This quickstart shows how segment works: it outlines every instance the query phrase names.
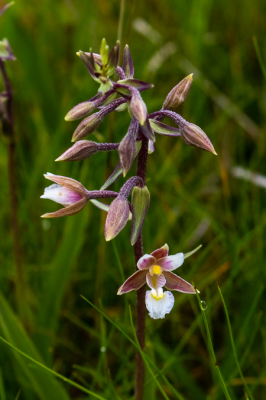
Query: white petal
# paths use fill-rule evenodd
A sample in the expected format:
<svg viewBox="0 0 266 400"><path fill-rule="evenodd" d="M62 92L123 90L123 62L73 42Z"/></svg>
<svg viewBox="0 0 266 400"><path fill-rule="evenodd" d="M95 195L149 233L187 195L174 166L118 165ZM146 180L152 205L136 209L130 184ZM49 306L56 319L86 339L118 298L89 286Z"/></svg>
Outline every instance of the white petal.
<svg viewBox="0 0 266 400"><path fill-rule="evenodd" d="M184 254L182 253L177 253L177 254L170 256L165 257L158 260L156 260L156 264L160 266L161 266L162 269L166 271L171 271L176 269L182 265L184 261Z"/></svg>
<svg viewBox="0 0 266 400"><path fill-rule="evenodd" d="M172 293L168 291L164 292L164 295L162 299L156 300L152 295L152 291L147 291L146 294L146 306L149 312L149 316L154 319L163 319L167 313L168 314L172 310L174 303L174 297Z"/></svg>
<svg viewBox="0 0 266 400"><path fill-rule="evenodd" d="M49 199L54 201L65 206L69 206L74 204L81 200L83 196L64 187L58 184L54 184L44 189L45 190L44 195L41 196L41 198Z"/></svg>

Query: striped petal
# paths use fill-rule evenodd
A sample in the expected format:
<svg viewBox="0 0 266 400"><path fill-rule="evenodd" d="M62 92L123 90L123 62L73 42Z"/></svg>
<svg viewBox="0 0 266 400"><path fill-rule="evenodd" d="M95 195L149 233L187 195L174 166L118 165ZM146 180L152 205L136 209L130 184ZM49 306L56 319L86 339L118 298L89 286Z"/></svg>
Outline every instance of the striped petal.
<svg viewBox="0 0 266 400"><path fill-rule="evenodd" d="M148 285L151 289L156 289L161 288L165 285L166 281L166 280L163 274L156 274L152 275L148 272L146 276L146 280Z"/></svg>
<svg viewBox="0 0 266 400"><path fill-rule="evenodd" d="M145 255L141 257L137 263L137 266L139 270L143 270L148 269L155 263L156 259L151 255L145 254Z"/></svg>
<svg viewBox="0 0 266 400"><path fill-rule="evenodd" d="M175 290L180 292L185 293L195 294L195 290L193 286L189 283L178 276L170 272L165 271L164 274L166 280L165 287L170 290Z"/></svg>
<svg viewBox="0 0 266 400"><path fill-rule="evenodd" d="M145 284L146 280L146 271L137 271L127 279L124 283L119 289L117 294L120 295L128 292L133 290L137 290Z"/></svg>
<svg viewBox="0 0 266 400"><path fill-rule="evenodd" d="M170 271L174 270L182 265L184 261L184 254L182 253L177 253L176 255L170 256L165 257L158 260L156 260L156 265L158 265L165 271Z"/></svg>
<svg viewBox="0 0 266 400"><path fill-rule="evenodd" d="M158 249L152 252L151 255L157 260L161 258L167 257L168 255L169 247L166 243L165 245Z"/></svg>
<svg viewBox="0 0 266 400"><path fill-rule="evenodd" d="M149 312L149 316L154 319L163 319L167 313L168 314L172 310L174 303L174 297L172 293L168 291L163 293L163 297L157 300L157 299L152 296L152 291L147 291L145 300L147 309Z"/></svg>

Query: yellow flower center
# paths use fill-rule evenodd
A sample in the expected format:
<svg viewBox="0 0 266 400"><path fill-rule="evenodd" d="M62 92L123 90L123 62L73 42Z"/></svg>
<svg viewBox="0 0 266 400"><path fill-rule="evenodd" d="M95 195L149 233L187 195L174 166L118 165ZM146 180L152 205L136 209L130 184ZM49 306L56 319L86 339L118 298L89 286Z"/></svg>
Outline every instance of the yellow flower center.
<svg viewBox="0 0 266 400"><path fill-rule="evenodd" d="M160 266L156 265L155 264L152 268L153 273L157 275L161 274L162 270L162 268Z"/></svg>
<svg viewBox="0 0 266 400"><path fill-rule="evenodd" d="M153 298L158 301L159 300L163 298L164 296L164 294L162 288L157 288L159 289L152 289L152 293L151 293Z"/></svg>

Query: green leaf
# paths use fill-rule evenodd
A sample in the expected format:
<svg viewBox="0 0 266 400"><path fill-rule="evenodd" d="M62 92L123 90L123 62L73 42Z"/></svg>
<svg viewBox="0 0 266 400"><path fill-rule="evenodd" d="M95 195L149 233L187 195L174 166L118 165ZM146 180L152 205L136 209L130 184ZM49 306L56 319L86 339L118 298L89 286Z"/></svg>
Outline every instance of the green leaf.
<svg viewBox="0 0 266 400"><path fill-rule="evenodd" d="M171 136L176 137L181 136L180 130L177 128L169 126L161 122L157 121L153 119L149 119L150 124L153 131L162 135Z"/></svg>

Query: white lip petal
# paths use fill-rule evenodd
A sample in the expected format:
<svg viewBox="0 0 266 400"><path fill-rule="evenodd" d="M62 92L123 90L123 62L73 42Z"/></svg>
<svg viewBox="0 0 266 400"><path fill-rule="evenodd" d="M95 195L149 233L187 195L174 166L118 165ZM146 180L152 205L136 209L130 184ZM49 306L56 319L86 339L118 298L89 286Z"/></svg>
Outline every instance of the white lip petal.
<svg viewBox="0 0 266 400"><path fill-rule="evenodd" d="M174 297L172 293L168 291L164 292L164 295L162 299L156 300L152 295L152 291L147 291L146 294L146 300L145 298L147 310L149 311L149 316L154 319L162 319L164 318L166 314L170 313L174 305Z"/></svg>

